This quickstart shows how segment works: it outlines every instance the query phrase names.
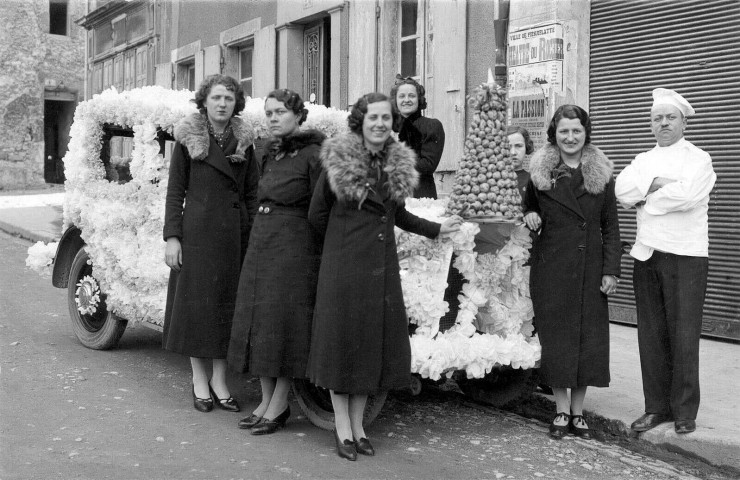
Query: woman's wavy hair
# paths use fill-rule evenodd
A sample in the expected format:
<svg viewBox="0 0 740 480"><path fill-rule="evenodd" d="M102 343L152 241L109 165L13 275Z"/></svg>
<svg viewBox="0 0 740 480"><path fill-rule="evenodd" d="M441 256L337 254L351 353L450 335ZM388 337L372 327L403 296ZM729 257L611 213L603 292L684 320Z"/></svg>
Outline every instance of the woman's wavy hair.
<svg viewBox="0 0 740 480"><path fill-rule="evenodd" d="M513 134L519 133L523 137L525 144L525 154L529 155L534 152L534 145L529 133L525 127L519 126L509 126L506 131L506 135L507 137Z"/></svg>
<svg viewBox="0 0 740 480"><path fill-rule="evenodd" d="M374 103L385 101L389 102L393 108L393 103L385 94L377 92L365 94L361 97L352 105L348 119L348 125L351 131L355 133L362 133L362 126L364 121L364 117L368 110L368 105ZM394 127L400 121L401 117L400 113L396 109L392 108L391 109Z"/></svg>
<svg viewBox="0 0 740 480"><path fill-rule="evenodd" d="M425 94L425 88L412 77L403 77L399 74L396 74L396 79L390 93L391 103L394 108L398 109L396 98L398 89L403 85L411 85L415 87L418 99L418 112L427 109L427 100Z"/></svg>
<svg viewBox="0 0 740 480"><path fill-rule="evenodd" d="M265 101L270 98L273 98L278 101L283 103L287 109L293 112L299 119L299 125L303 124L307 118L308 113L303 100L298 93L289 89L277 89L269 93L266 98Z"/></svg>
<svg viewBox="0 0 740 480"><path fill-rule="evenodd" d="M550 144L557 145L556 134L557 126L560 120L564 118L571 119L578 119L585 130L586 134L585 145L590 143L592 128L590 118L587 112L579 106L570 104L566 104L561 106L556 110L548 127L547 132L547 139Z"/></svg>
<svg viewBox="0 0 740 480"><path fill-rule="evenodd" d="M195 103L197 108L201 114L206 114L205 102L213 86L218 85L222 85L228 90L234 93L236 101L232 117L238 115L244 108L246 102L243 89L240 83L232 77L225 75L215 74L206 77L201 83L195 93L195 98L191 101Z"/></svg>

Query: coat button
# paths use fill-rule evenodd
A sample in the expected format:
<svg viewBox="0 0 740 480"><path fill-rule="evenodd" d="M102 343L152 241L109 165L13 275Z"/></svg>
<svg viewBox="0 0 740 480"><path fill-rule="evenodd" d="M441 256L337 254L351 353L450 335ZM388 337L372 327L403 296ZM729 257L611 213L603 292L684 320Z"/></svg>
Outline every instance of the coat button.
<svg viewBox="0 0 740 480"><path fill-rule="evenodd" d="M259 213L263 213L264 212L264 208L263 206L259 206L258 211Z"/></svg>
<svg viewBox="0 0 740 480"><path fill-rule="evenodd" d="M577 249L580 251L581 251L585 250L586 246L585 244L582 244L578 245Z"/></svg>
<svg viewBox="0 0 740 480"><path fill-rule="evenodd" d="M378 237L377 237L379 241L384 241L385 237L383 233L378 234Z"/></svg>
<svg viewBox="0 0 740 480"><path fill-rule="evenodd" d="M383 216L381 216L380 221L381 223L385 223L387 222L387 218L384 214Z"/></svg>
<svg viewBox="0 0 740 480"><path fill-rule="evenodd" d="M270 207L264 207L264 214L269 214L271 210Z"/></svg>

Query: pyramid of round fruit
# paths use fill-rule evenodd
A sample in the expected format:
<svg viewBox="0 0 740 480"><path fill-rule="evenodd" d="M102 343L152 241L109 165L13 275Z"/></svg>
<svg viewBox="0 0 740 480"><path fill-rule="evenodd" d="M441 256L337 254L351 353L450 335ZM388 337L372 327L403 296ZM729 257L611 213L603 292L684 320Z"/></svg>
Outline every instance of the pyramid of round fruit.
<svg viewBox="0 0 740 480"><path fill-rule="evenodd" d="M506 131L506 91L494 83L487 83L479 86L468 98L468 104L473 108L474 112L464 147L464 156L456 173L453 188L447 208L449 213L461 215L466 218L491 218L505 220L516 220L522 217L521 199L517 186L517 177L510 159Z"/></svg>

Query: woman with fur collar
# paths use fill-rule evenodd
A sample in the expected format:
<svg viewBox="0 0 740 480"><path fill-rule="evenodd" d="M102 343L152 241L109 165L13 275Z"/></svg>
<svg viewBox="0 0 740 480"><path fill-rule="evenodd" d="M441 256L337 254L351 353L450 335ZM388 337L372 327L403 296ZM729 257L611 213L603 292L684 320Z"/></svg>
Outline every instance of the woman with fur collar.
<svg viewBox="0 0 740 480"><path fill-rule="evenodd" d="M590 144L591 124L587 113L576 105L565 105L557 108L547 131L549 144L537 151L530 160L530 179L524 198L524 221L531 230L540 232L534 242L531 255L530 290L542 353L540 371L544 383L552 387L557 407L557 414L550 427L550 435L558 440L569 431L584 438L590 438L589 429L582 416L583 403L588 386L605 387L609 386L609 319L607 295L615 293L620 272L620 241L612 163L599 149Z"/></svg>
<svg viewBox="0 0 740 480"><path fill-rule="evenodd" d="M398 139L413 149L417 156L416 169L420 174L419 183L413 195L416 199L426 197L436 199L437 195L434 174L441 160L445 142L445 132L442 124L438 119L422 116L422 111L427 108L427 101L424 87L411 77L402 77L398 74L390 95L394 107L398 110L402 117L396 127L399 134Z"/></svg>
<svg viewBox="0 0 740 480"><path fill-rule="evenodd" d="M442 225L416 217L404 208L405 199L411 197L418 183L415 154L410 148L389 138L397 114L392 108L388 97L378 92L362 96L353 106L348 121L351 132L325 141L321 151L321 158L324 171L319 179L309 210L309 220L324 239L307 375L313 383L330 390L335 416L337 452L340 457L355 461L357 453L373 455L374 451L364 432L362 421L368 395L408 385L411 359L407 317L403 300L394 231L395 226L433 239L439 234L458 230L461 222L457 217L447 219Z"/></svg>
<svg viewBox="0 0 740 480"><path fill-rule="evenodd" d="M293 90L281 89L268 94L264 107L268 127L272 135L260 164L261 176L258 189L259 206L240 278L228 357L230 365L239 371L259 376L262 392L262 401L250 415L239 422L239 428L250 429L253 435L271 434L284 426L289 416L288 397L292 378L305 378L321 246L307 219L309 204L321 170L319 151L325 137L321 132L314 130L301 131L299 127L306 119L308 112L301 97Z"/></svg>
<svg viewBox="0 0 740 480"><path fill-rule="evenodd" d="M171 270L164 321L163 348L189 356L191 360L194 408L207 413L216 406L229 411L239 411L238 403L230 394L226 382L226 359L241 262L245 255L252 219L256 211L256 197L258 176L253 147L254 133L249 125L235 117L245 106L245 98L239 82L228 76L212 75L204 80L194 96L199 112L187 117L175 127L174 135L176 140L170 163L165 210L164 238L166 242L165 259ZM209 381L208 364L212 362L212 376Z"/></svg>

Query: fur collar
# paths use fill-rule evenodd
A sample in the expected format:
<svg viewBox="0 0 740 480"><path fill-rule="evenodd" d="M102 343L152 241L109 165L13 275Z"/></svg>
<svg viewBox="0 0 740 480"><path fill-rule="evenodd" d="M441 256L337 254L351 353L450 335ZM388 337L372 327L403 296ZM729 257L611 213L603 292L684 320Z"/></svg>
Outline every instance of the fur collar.
<svg viewBox="0 0 740 480"><path fill-rule="evenodd" d="M190 155L193 160L201 160L205 159L208 153L210 137L208 131L206 114L194 113L182 119L174 128L174 138L186 147ZM231 123L232 131L238 142L235 154L238 158L230 158L229 161L243 161L247 148L253 144L255 138L255 134L251 126L238 117L231 117Z"/></svg>
<svg viewBox="0 0 740 480"><path fill-rule="evenodd" d="M324 134L317 130L310 129L312 130L299 131L280 140L272 138L265 146L266 151L277 147L278 150L285 153L291 153L310 145L321 145L326 138Z"/></svg>
<svg viewBox="0 0 740 480"><path fill-rule="evenodd" d="M613 177L613 164L600 149L588 143L584 147L581 162L581 169L584 179L584 187L587 192L594 195L602 193L608 183ZM560 162L560 153L557 146L548 144L535 152L530 161L530 173L531 179L536 188L542 191L551 189L553 185L553 171Z"/></svg>
<svg viewBox="0 0 740 480"><path fill-rule="evenodd" d="M368 181L370 156L368 150L364 147L362 136L355 133L349 133L334 137L325 141L320 154L323 166L326 171L331 189L339 200L358 202L360 207L369 194L370 185ZM403 144L391 140L386 145L386 157L384 170L388 176L387 185L392 200L401 204L407 197L411 197L418 184L419 175L415 167L416 163L416 156L413 150Z"/></svg>

